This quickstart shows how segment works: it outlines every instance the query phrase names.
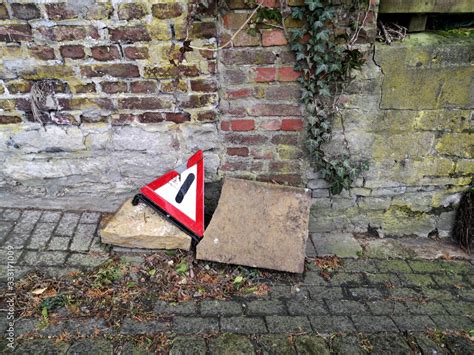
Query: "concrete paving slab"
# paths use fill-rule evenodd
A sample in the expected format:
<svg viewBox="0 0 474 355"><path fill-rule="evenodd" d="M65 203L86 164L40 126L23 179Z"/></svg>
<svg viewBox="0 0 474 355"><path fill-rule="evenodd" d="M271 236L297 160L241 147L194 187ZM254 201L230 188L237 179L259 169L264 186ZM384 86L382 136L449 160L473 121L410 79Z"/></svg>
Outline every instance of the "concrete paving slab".
<svg viewBox="0 0 474 355"><path fill-rule="evenodd" d="M304 269L305 248L308 232L309 211L311 202L310 193L305 189L231 178L225 178L218 206L201 242L197 245L197 258L206 260L286 271L296 273L302 273Z"/></svg>

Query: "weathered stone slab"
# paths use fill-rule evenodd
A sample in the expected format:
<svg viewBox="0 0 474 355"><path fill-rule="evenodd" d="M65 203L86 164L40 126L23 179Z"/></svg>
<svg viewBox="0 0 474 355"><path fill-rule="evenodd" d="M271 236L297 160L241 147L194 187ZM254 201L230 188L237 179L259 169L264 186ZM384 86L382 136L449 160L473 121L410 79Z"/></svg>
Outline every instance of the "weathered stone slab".
<svg viewBox="0 0 474 355"><path fill-rule="evenodd" d="M137 206L133 206L129 198L110 220L100 229L100 235L103 243L133 248L162 249L180 249L189 250L191 245L191 238L185 233L148 207L143 204Z"/></svg>
<svg viewBox="0 0 474 355"><path fill-rule="evenodd" d="M311 202L310 192L304 189L230 178L225 178L218 206L201 242L197 245L197 258L206 260L299 273L303 272L304 266L305 248L308 232L309 211Z"/></svg>

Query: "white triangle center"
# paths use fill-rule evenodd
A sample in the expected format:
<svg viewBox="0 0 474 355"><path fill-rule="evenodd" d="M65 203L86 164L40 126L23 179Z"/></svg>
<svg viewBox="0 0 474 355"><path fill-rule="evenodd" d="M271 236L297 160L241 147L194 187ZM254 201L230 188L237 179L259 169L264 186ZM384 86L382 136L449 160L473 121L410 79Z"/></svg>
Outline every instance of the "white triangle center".
<svg viewBox="0 0 474 355"><path fill-rule="evenodd" d="M155 193L179 210L184 214L194 221L196 221L196 209L197 187L197 163L191 167L187 169L179 176L177 176L162 186L155 190ZM189 186L185 186L187 179L192 182Z"/></svg>

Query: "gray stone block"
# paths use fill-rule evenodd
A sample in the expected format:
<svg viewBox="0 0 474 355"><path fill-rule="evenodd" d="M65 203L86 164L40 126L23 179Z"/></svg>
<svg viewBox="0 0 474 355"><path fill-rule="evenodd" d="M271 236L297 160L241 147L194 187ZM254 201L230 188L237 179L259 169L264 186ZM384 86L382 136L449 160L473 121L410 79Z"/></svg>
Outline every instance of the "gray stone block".
<svg viewBox="0 0 474 355"><path fill-rule="evenodd" d="M221 331L223 332L245 334L255 334L266 333L267 329L264 322L262 318L252 317L223 317L220 319Z"/></svg>
<svg viewBox="0 0 474 355"><path fill-rule="evenodd" d="M74 232L74 231L79 220L80 215L77 213L67 212L63 214L63 215L55 232L56 235L71 236L73 236Z"/></svg>

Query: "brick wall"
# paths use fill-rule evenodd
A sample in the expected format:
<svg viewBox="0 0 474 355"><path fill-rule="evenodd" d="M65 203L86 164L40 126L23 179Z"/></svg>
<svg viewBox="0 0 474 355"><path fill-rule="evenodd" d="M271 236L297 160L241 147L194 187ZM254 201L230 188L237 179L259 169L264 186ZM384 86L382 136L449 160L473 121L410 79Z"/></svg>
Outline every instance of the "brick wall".
<svg viewBox="0 0 474 355"><path fill-rule="evenodd" d="M354 188L337 196L330 196L327 184L310 166L304 150L304 130L293 58L281 28L268 28L251 36L245 29L236 37L232 47L217 52L202 50L189 51L179 64L179 49L187 33L194 46L214 48L226 42L252 11L243 0L227 0L228 7L216 13L213 1L210 8L200 7L201 13L187 30L188 1L108 1L78 0L72 1L0 3L0 205L113 210L139 187L178 163L198 149L205 151L207 183L218 182L226 175L309 187L314 195L310 231L315 234L341 230L396 235L414 234L424 236L436 231L443 236L449 235L457 202L473 177L472 58L473 38L449 38L421 33L391 47L380 44L374 46L377 0L370 0L372 12L359 14L360 21L365 20L356 45L364 52L367 62L341 96L339 116L335 117L333 139L325 148L329 155L344 152L369 162L371 169L356 181ZM44 79L50 79L48 87L56 92L55 97L46 95L39 118L46 123L45 129L33 118L30 93L32 85ZM340 12L336 34L348 33L352 22L345 12ZM207 191L218 194L218 184L208 184ZM280 6L276 0L265 0L265 6ZM288 0L288 6L302 5L300 0ZM205 206L215 205L216 199L213 194ZM350 0L331 0L337 6ZM287 28L298 24L287 20Z"/></svg>
<svg viewBox="0 0 474 355"><path fill-rule="evenodd" d="M241 32L234 40L233 47L219 52L219 77L221 84L221 115L220 130L224 141L225 149L221 170L226 174L267 181L297 185L303 185L303 171L307 166L302 147L303 120L301 114L301 107L298 103L300 92L299 85L295 81L299 74L293 71L294 57L289 49L284 32L279 29L266 29L260 33L250 34L246 31ZM232 1L228 3L230 8L220 19L219 36L221 44L227 42L231 35L238 29L251 13L244 1ZM268 6L280 6L276 1L267 1Z"/></svg>
<svg viewBox="0 0 474 355"><path fill-rule="evenodd" d="M208 180L215 180L219 163L219 140L216 123L218 102L215 55L211 52L189 51L184 61L179 63L179 50L187 32L194 45L215 47L216 27L213 8L205 9L187 30L188 1L109 1L75 0L77 1L0 2L0 189L3 204L112 209L123 200L123 196L170 168L199 148L205 150ZM57 94L46 97L37 116L46 125L44 130L32 113L30 92L33 84L45 79Z"/></svg>

